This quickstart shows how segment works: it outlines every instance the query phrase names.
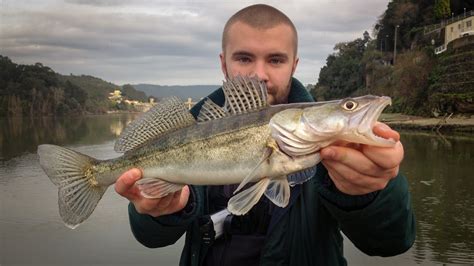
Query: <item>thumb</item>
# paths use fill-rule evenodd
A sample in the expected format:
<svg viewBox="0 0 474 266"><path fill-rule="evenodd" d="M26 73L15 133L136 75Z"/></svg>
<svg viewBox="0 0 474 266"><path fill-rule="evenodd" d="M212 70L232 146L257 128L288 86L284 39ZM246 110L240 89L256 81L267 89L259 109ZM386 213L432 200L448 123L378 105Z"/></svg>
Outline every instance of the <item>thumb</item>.
<svg viewBox="0 0 474 266"><path fill-rule="evenodd" d="M175 197L179 197L177 204L174 207L173 213L176 212L180 211L185 208L189 200L190 193L190 189L187 185L183 187L181 191L177 192L177 194L175 194Z"/></svg>
<svg viewBox="0 0 474 266"><path fill-rule="evenodd" d="M392 139L395 141L399 141L400 139L400 134L396 131L392 130L389 126L383 123L379 122L378 122L374 125L373 130L373 132L377 135L386 139Z"/></svg>
<svg viewBox="0 0 474 266"><path fill-rule="evenodd" d="M140 170L136 168L134 168L127 171L120 176L117 180L115 184L115 189L117 193L123 196L127 196L129 190L132 189L136 181L140 179L142 174Z"/></svg>

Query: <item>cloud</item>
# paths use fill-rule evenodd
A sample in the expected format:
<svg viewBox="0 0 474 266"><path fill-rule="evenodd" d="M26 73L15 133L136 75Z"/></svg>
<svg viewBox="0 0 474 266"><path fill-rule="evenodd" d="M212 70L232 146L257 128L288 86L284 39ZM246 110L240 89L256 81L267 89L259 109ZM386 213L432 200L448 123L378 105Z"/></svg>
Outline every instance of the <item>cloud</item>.
<svg viewBox="0 0 474 266"><path fill-rule="evenodd" d="M31 64L39 61L61 73L87 74L96 76L118 84L143 82L162 84L219 84L222 78L218 58L220 52L221 32L225 21L236 11L253 2L215 1L160 1L142 0L136 1L114 0L68 0L64 1L52 0L40 2L4 0L0 15L2 19L0 39L1 53L12 58L15 62ZM351 1L347 0L307 1L266 1L284 12L293 20L299 31L299 47L300 63L295 76L305 83L316 83L319 70L325 63L326 58L336 43L343 41L349 41L361 36L364 30L370 30L388 3L377 0Z"/></svg>
<svg viewBox="0 0 474 266"><path fill-rule="evenodd" d="M66 0L65 2L67 3L84 5L99 6L120 6L128 4L131 1L123 0Z"/></svg>

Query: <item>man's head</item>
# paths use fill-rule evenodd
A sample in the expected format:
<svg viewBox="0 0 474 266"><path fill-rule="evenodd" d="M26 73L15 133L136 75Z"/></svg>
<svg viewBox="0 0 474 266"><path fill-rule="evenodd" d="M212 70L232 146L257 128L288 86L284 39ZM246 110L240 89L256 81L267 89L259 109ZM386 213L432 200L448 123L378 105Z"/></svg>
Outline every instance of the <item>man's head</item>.
<svg viewBox="0 0 474 266"><path fill-rule="evenodd" d="M270 104L286 103L288 97L291 79L298 63L297 50L297 33L293 24L289 18L277 9L266 5L253 5L240 10L229 19L224 28L222 40L222 53L220 54L222 70L225 76L248 75L256 75L261 79L265 81L268 88L268 96Z"/></svg>

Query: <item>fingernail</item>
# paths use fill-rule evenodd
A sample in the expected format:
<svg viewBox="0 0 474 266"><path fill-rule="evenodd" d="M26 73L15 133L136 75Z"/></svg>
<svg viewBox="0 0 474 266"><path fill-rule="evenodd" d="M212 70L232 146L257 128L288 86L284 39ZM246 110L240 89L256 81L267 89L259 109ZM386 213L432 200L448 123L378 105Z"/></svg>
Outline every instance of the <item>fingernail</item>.
<svg viewBox="0 0 474 266"><path fill-rule="evenodd" d="M327 157L325 158L330 159L334 158L335 154L334 150L330 148L326 148L324 151L324 157Z"/></svg>

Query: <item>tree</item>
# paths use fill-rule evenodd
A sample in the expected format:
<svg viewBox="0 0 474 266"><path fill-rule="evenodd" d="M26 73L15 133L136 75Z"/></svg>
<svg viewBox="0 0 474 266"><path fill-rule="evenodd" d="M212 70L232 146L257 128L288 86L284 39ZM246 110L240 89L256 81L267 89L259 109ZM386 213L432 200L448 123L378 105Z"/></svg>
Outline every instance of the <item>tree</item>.
<svg viewBox="0 0 474 266"><path fill-rule="evenodd" d="M326 64L321 70L319 76L318 83L315 87L313 94L318 98L327 100L337 98L347 97L364 85L363 71L364 71L361 61L367 44L370 40L370 37L366 31L362 38L359 38L351 42L345 42L336 44L334 48L335 52L327 57Z"/></svg>
<svg viewBox="0 0 474 266"><path fill-rule="evenodd" d="M146 102L148 100L146 95L144 92L136 90L132 85L128 84L122 86L122 95L126 96L129 100L137 100L142 102Z"/></svg>
<svg viewBox="0 0 474 266"><path fill-rule="evenodd" d="M434 13L436 18L439 19L443 19L448 18L451 14L450 4L450 0L436 0L435 2L434 9Z"/></svg>

